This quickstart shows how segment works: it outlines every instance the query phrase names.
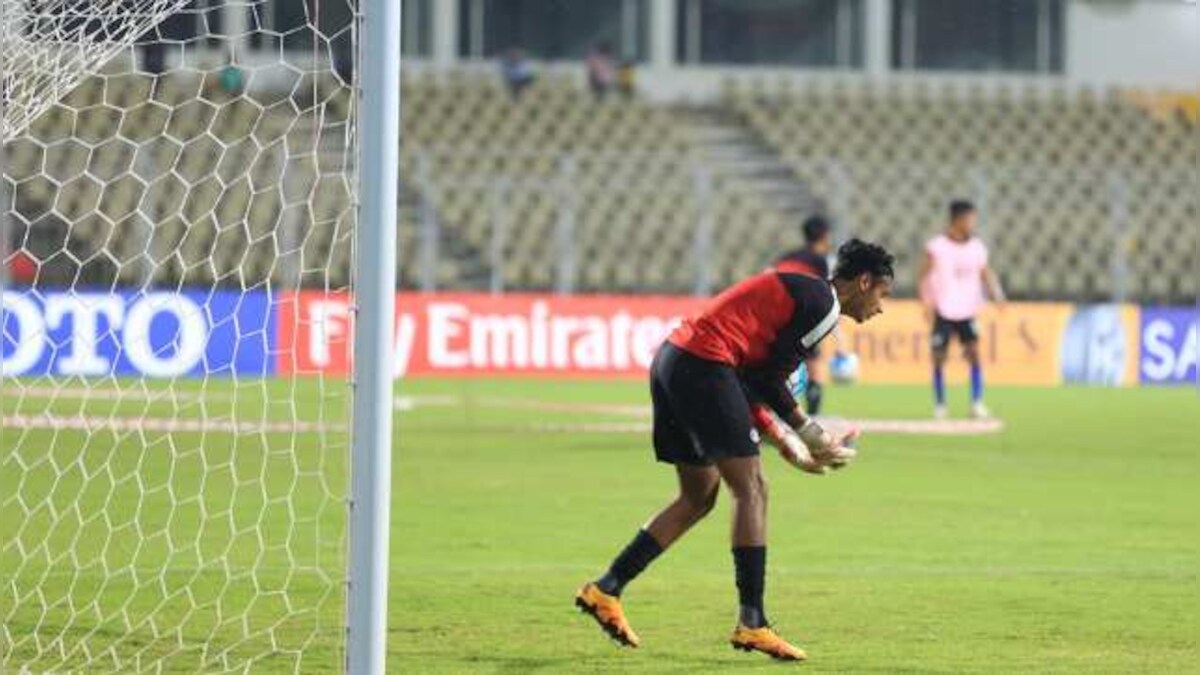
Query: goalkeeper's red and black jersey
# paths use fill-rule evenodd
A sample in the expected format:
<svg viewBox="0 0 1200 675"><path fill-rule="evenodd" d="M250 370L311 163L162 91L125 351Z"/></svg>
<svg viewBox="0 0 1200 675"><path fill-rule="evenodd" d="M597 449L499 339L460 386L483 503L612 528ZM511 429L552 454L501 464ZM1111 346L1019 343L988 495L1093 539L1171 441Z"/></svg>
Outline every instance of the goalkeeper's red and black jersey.
<svg viewBox="0 0 1200 675"><path fill-rule="evenodd" d="M787 378L837 323L840 307L830 281L809 275L768 271L740 282L717 296L698 314L688 318L667 337L670 343L700 358L729 365L738 369L751 401L761 401L786 418L797 405L786 383Z"/></svg>
<svg viewBox="0 0 1200 675"><path fill-rule="evenodd" d="M825 279L829 277L829 263L827 258L816 253L806 247L786 253L774 262L772 269L778 272L810 275Z"/></svg>

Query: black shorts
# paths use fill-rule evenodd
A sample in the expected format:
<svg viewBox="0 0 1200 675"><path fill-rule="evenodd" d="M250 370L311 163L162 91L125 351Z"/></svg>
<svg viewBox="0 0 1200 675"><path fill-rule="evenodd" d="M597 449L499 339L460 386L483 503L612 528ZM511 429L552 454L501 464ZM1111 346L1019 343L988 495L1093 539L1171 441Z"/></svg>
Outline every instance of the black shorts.
<svg viewBox="0 0 1200 675"><path fill-rule="evenodd" d="M951 336L956 336L963 345L979 342L979 334L975 319L955 320L945 319L939 315L935 319L931 337L931 347L933 351L940 351L948 348Z"/></svg>
<svg viewBox="0 0 1200 675"><path fill-rule="evenodd" d="M656 458L665 463L706 466L724 458L754 456L759 453L759 436L752 423L749 403L735 369L731 366L697 357L667 342L658 351L651 366L650 378L653 407L653 441Z"/></svg>

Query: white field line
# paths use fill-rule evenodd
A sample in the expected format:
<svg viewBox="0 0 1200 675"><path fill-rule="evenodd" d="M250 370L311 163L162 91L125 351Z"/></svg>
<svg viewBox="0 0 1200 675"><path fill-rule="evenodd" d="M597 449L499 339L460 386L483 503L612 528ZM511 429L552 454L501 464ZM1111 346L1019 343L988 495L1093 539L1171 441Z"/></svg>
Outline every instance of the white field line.
<svg viewBox="0 0 1200 675"><path fill-rule="evenodd" d="M89 416L60 416L47 413L33 415L12 414L0 417L0 426L23 429L134 432L192 433L207 432L246 435L250 434L329 433L347 432L347 425L305 421L251 421L243 422L227 419L197 419L146 417L140 418ZM1004 426L997 420L966 421L960 422L897 420L846 420L846 424L854 426L867 433L931 435L977 435L998 433ZM652 427L646 422L541 422L495 427L499 431L538 433L639 434L649 433Z"/></svg>
<svg viewBox="0 0 1200 675"><path fill-rule="evenodd" d="M866 433L952 436L995 434L1003 431L1004 425L1000 419L959 420L857 419L824 418L827 423L838 428L855 427ZM572 412L648 418L653 413L648 406L637 406L543 401L528 399L484 398L477 401L484 406L533 410L545 412ZM541 421L532 423L507 426L504 430L549 433L596 433L600 434L649 433L652 427L648 421L609 422L603 421Z"/></svg>
<svg viewBox="0 0 1200 675"><path fill-rule="evenodd" d="M562 401L550 401L531 399L521 399L490 397L485 397L477 400L478 404L489 407L495 407L533 410L541 412L572 412L581 413L604 414L642 418L648 418L652 416L652 409L647 405L630 405L586 403L577 403Z"/></svg>
<svg viewBox="0 0 1200 675"><path fill-rule="evenodd" d="M243 422L227 419L197 419L146 417L140 418L93 416L61 416L48 413L41 413L33 415L12 414L0 416L0 426L38 430L58 430L132 432L194 433L206 432L245 435L257 434L326 433L348 432L348 425L305 421L249 421Z"/></svg>
<svg viewBox="0 0 1200 675"><path fill-rule="evenodd" d="M849 420L839 420L840 425L857 427L863 433L913 435L968 436L1000 433L1004 424L998 420L941 421L868 419ZM531 423L494 427L498 431L549 433L624 434L649 434L653 428L646 422L535 422Z"/></svg>
<svg viewBox="0 0 1200 675"><path fill-rule="evenodd" d="M831 423L839 427L856 427L866 433L932 435L956 436L996 434L1004 430L1004 421L994 418L987 419L955 420L870 419L829 419Z"/></svg>
<svg viewBox="0 0 1200 675"><path fill-rule="evenodd" d="M535 422L524 424L500 425L485 425L488 430L500 432L562 434L646 434L651 432L651 424L644 422Z"/></svg>
<svg viewBox="0 0 1200 675"><path fill-rule="evenodd" d="M348 424L301 420L247 420L157 417L139 417L64 415L42 412L35 414L7 414L0 416L0 427L36 430L67 430L91 432L105 430L117 433L130 432L187 433L222 433L234 435L340 433L348 433ZM157 402L188 401L236 401L238 396L225 392L176 392L168 390L159 392L105 388L90 389L81 387L31 387L17 389L25 397L51 399ZM410 411L419 406L454 405L460 401L453 396L396 396L393 407L399 411Z"/></svg>
<svg viewBox="0 0 1200 675"><path fill-rule="evenodd" d="M28 398L66 400L90 400L152 402L236 402L239 398L238 394L225 391L214 392L194 391L181 392L170 390L149 391L133 389L70 387L15 387L13 396L22 396ZM401 395L395 397L393 404L397 411L410 411L418 407L449 406L461 404L460 397L448 395L431 395L411 396ZM242 400L250 399L253 394L246 394Z"/></svg>
<svg viewBox="0 0 1200 675"><path fill-rule="evenodd" d="M423 395L419 396L399 395L393 399L393 406L395 410L403 412L414 410L419 407L445 407L461 405L462 401L459 397L451 395Z"/></svg>
<svg viewBox="0 0 1200 675"><path fill-rule="evenodd" d="M19 429L42 430L67 430L91 432L103 430L118 432L202 433L207 432L239 435L276 434L348 433L348 423L341 423L298 420L278 420L272 421L192 418L61 415L43 412L31 415L21 414L7 414L0 416L0 426ZM99 389L42 387L22 390L25 395L50 399L73 398L88 400L116 400L150 401L190 399L199 401L215 399L208 394L189 392L185 395L177 393L161 393ZM458 404L458 398L449 396L406 397L398 395L393 402L397 411L410 411L419 406ZM221 400L235 400L236 396L220 393Z"/></svg>
<svg viewBox="0 0 1200 675"><path fill-rule="evenodd" d="M37 386L29 387L13 386L7 388L11 395L42 399L126 401L152 402L175 401L235 401L238 395L228 392L178 391L167 389L153 391L104 387L91 388L83 387L55 387Z"/></svg>
<svg viewBox="0 0 1200 675"><path fill-rule="evenodd" d="M6 415L0 418L4 425L20 428L50 429L183 432L217 432L241 434L264 433L315 433L345 431L343 424L302 421L251 421L188 419L152 417L134 418L90 416L58 416L47 413L34 415ZM546 421L492 427L498 431L542 433L643 434L651 431L649 406L568 402L531 399L486 397L475 400L476 404L488 407L530 410L544 412L565 412L612 415L639 418L631 421ZM996 419L968 420L831 419L827 422L837 426L854 426L866 433L949 436L996 434L1004 429L1003 421ZM107 389L33 387L19 390L27 397L138 400L235 400L237 396L222 392L153 392ZM402 396L394 397L393 408L402 413L421 407L463 405L461 397L450 395Z"/></svg>

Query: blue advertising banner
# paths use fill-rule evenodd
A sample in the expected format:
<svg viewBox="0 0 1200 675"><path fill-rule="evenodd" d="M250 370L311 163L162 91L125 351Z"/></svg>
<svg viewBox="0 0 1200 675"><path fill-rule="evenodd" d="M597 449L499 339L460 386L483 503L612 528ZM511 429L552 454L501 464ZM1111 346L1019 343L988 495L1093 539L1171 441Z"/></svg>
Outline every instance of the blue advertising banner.
<svg viewBox="0 0 1200 675"><path fill-rule="evenodd" d="M1139 379L1142 384L1194 384L1197 380L1198 339L1197 312L1194 308L1144 308L1142 312L1141 353L1139 368Z"/></svg>
<svg viewBox="0 0 1200 675"><path fill-rule="evenodd" d="M267 376L275 373L276 313L268 293L217 292L53 293L7 291L3 293L3 324L0 328L0 374L7 376L93 376L195 377L240 375Z"/></svg>

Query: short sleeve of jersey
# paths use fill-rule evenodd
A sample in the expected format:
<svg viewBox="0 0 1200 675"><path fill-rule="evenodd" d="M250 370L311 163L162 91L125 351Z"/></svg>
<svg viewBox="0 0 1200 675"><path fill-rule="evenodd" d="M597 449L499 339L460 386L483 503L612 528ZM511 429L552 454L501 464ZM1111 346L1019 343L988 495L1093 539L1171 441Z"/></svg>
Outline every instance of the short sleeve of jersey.
<svg viewBox="0 0 1200 675"><path fill-rule="evenodd" d="M828 281L783 275L784 282L796 304L795 314L791 323L796 333L795 351L801 359L814 349L817 345L836 325L840 311L840 307Z"/></svg>

